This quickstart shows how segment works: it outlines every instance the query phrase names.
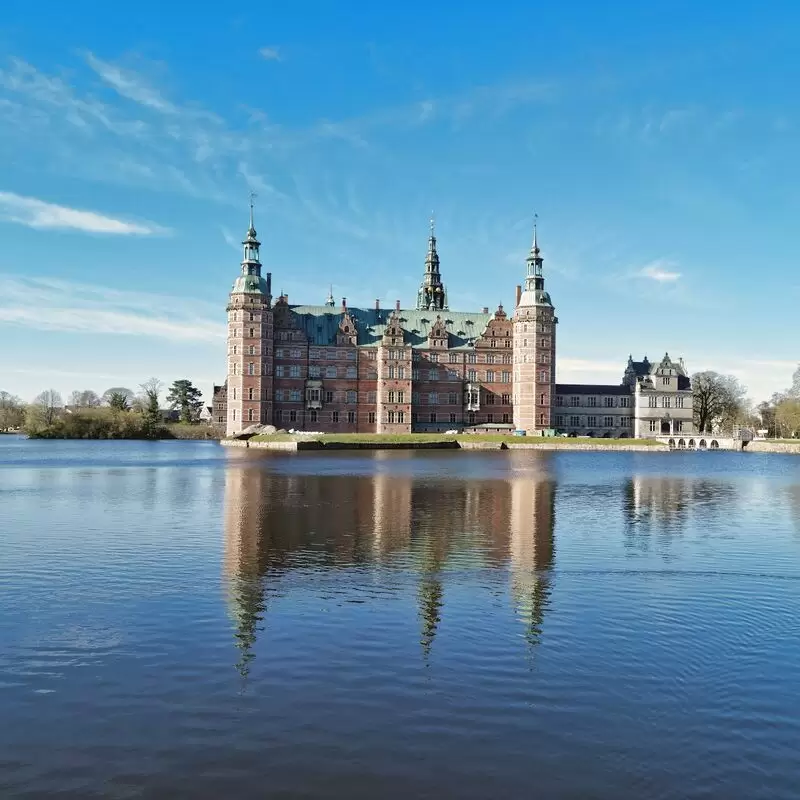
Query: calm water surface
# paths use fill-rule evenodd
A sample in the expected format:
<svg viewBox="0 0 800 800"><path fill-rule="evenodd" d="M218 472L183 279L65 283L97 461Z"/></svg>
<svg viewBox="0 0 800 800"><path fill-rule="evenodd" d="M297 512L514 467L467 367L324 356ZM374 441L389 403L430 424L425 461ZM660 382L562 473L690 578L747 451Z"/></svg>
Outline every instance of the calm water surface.
<svg viewBox="0 0 800 800"><path fill-rule="evenodd" d="M243 798L797 798L800 784L800 458L754 454L428 453L254 454L226 451L214 443L31 442L0 436L0 797Z"/></svg>

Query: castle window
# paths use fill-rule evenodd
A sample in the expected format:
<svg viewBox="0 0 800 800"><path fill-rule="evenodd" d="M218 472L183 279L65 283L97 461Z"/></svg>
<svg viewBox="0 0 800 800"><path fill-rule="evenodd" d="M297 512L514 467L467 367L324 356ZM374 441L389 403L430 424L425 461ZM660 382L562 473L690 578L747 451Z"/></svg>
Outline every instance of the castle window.
<svg viewBox="0 0 800 800"><path fill-rule="evenodd" d="M247 416L248 421L252 422L254 418L254 414L253 409L248 409Z"/></svg>
<svg viewBox="0 0 800 800"><path fill-rule="evenodd" d="M597 426L597 417L595 416L588 416L587 419L587 426L589 427L593 427Z"/></svg>
<svg viewBox="0 0 800 800"><path fill-rule="evenodd" d="M387 368L387 373L388 373L387 377L390 379L394 379L396 376L396 369L394 365L389 365Z"/></svg>
<svg viewBox="0 0 800 800"><path fill-rule="evenodd" d="M395 403L395 392L390 390L387 394L387 402L390 403Z"/></svg>
<svg viewBox="0 0 800 800"><path fill-rule="evenodd" d="M439 378L439 373L437 369L430 369L428 372L428 379L432 381L438 380Z"/></svg>
<svg viewBox="0 0 800 800"><path fill-rule="evenodd" d="M511 341L512 340L508 339L504 341L504 346L507 347L511 347Z"/></svg>
<svg viewBox="0 0 800 800"><path fill-rule="evenodd" d="M301 374L300 365L291 365L289 368L289 373L290 377L295 378L300 378Z"/></svg>
<svg viewBox="0 0 800 800"><path fill-rule="evenodd" d="M675 407L678 408L684 408L684 397L676 397L675 400L676 400Z"/></svg>
<svg viewBox="0 0 800 800"><path fill-rule="evenodd" d="M671 406L671 398L668 396L664 396L662 399L662 404L664 408L670 408Z"/></svg>
<svg viewBox="0 0 800 800"><path fill-rule="evenodd" d="M236 409L232 410L232 420L235 421L236 419Z"/></svg>
<svg viewBox="0 0 800 800"><path fill-rule="evenodd" d="M237 355L238 353L238 346L234 344L233 347L233 355Z"/></svg>
<svg viewBox="0 0 800 800"><path fill-rule="evenodd" d="M332 391L326 391L325 394L325 402L328 403L332 403L334 400L334 392Z"/></svg>
<svg viewBox="0 0 800 800"><path fill-rule="evenodd" d="M404 411L398 411L397 414L397 420L398 424L404 424Z"/></svg>
<svg viewBox="0 0 800 800"><path fill-rule="evenodd" d="M279 389L275 391L275 398L276 402L282 402L284 397L284 391L281 389Z"/></svg>
<svg viewBox="0 0 800 800"><path fill-rule="evenodd" d="M311 410L309 413L309 421L315 424L318 420L318 414L316 410Z"/></svg>
<svg viewBox="0 0 800 800"><path fill-rule="evenodd" d="M670 382L670 378L668 376L664 376L663 378L662 376L662 385L664 385L668 386Z"/></svg>
<svg viewBox="0 0 800 800"><path fill-rule="evenodd" d="M437 417L436 412L431 412L429 416L429 419L430 423L436 423L437 421Z"/></svg>
<svg viewBox="0 0 800 800"><path fill-rule="evenodd" d="M589 396L587 399L587 406L590 407L596 407L597 403L597 398L594 396Z"/></svg>
<svg viewBox="0 0 800 800"><path fill-rule="evenodd" d="M397 402L401 404L404 403L404 391L398 391L397 394Z"/></svg>
<svg viewBox="0 0 800 800"><path fill-rule="evenodd" d="M649 400L648 406L651 408L656 408L657 406L657 400L658 400L657 396L653 395L648 397L648 402Z"/></svg>
<svg viewBox="0 0 800 800"><path fill-rule="evenodd" d="M346 378L353 379L357 378L357 370L355 366L348 366L346 369Z"/></svg>
<svg viewBox="0 0 800 800"><path fill-rule="evenodd" d="M572 396L570 400L570 406L573 407L579 407L580 405L580 398L577 396Z"/></svg>
<svg viewBox="0 0 800 800"><path fill-rule="evenodd" d="M454 413L450 413L449 418L449 422L452 424L456 423L457 419L457 415Z"/></svg>
<svg viewBox="0 0 800 800"><path fill-rule="evenodd" d="M604 400L605 407L610 408L614 406L614 401L613 397L605 397Z"/></svg>
<svg viewBox="0 0 800 800"><path fill-rule="evenodd" d="M545 370L541 370L539 374L540 383L541 382L547 382L549 379L549 371Z"/></svg>
<svg viewBox="0 0 800 800"><path fill-rule="evenodd" d="M255 348L255 346L251 345L249 347L249 352L248 354L252 356L256 355Z"/></svg>
<svg viewBox="0 0 800 800"><path fill-rule="evenodd" d="M398 366L397 373L398 379L404 379L405 373L404 367L402 366Z"/></svg>
<svg viewBox="0 0 800 800"><path fill-rule="evenodd" d="M328 366L325 370L325 377L331 379L335 379L337 376L337 371L335 366Z"/></svg>
<svg viewBox="0 0 800 800"><path fill-rule="evenodd" d="M339 423L339 412L334 410L331 414L331 418L333 423Z"/></svg>
<svg viewBox="0 0 800 800"><path fill-rule="evenodd" d="M569 421L570 426L573 427L579 427L580 425L580 418L577 416L570 416Z"/></svg>
<svg viewBox="0 0 800 800"><path fill-rule="evenodd" d="M428 396L428 402L430 405L434 405L438 404L438 393L436 392L430 392Z"/></svg>
<svg viewBox="0 0 800 800"><path fill-rule="evenodd" d="M541 405L545 405L545 399L546 397L544 393L540 393L539 398L539 404Z"/></svg>
<svg viewBox="0 0 800 800"><path fill-rule="evenodd" d="M430 353L429 355L429 359L430 361L435 363L439 361L439 354L437 353Z"/></svg>
<svg viewBox="0 0 800 800"><path fill-rule="evenodd" d="M284 377L284 366L282 365L276 365L275 370L275 376L278 377Z"/></svg>
<svg viewBox="0 0 800 800"><path fill-rule="evenodd" d="M472 369L468 369L470 370L467 370L467 379L472 382L477 380L477 374L476 370Z"/></svg>
<svg viewBox="0 0 800 800"><path fill-rule="evenodd" d="M290 402L301 402L301 392L298 390L290 390Z"/></svg>
<svg viewBox="0 0 800 800"><path fill-rule="evenodd" d="M352 411L348 411L347 414L347 422L350 424L355 424L356 420L356 412Z"/></svg>
<svg viewBox="0 0 800 800"><path fill-rule="evenodd" d="M375 404L376 402L376 392L372 391L370 391L367 395L367 402L370 404Z"/></svg>
<svg viewBox="0 0 800 800"><path fill-rule="evenodd" d="M486 381L490 383L491 383L495 381L495 372L491 370L487 370L486 375Z"/></svg>
<svg viewBox="0 0 800 800"><path fill-rule="evenodd" d="M354 361L358 360L357 359L357 351L354 349L350 349L346 351L346 356L347 360Z"/></svg>
<svg viewBox="0 0 800 800"><path fill-rule="evenodd" d="M458 403L458 397L457 393L451 391L448 395L448 403L451 405L457 405Z"/></svg>
<svg viewBox="0 0 800 800"><path fill-rule="evenodd" d="M629 407L629 398L624 396L619 398L619 403L620 407L624 407L625 408Z"/></svg>
<svg viewBox="0 0 800 800"><path fill-rule="evenodd" d="M564 417L562 416L557 416L556 419L556 426L559 427L563 427L564 425Z"/></svg>
<svg viewBox="0 0 800 800"><path fill-rule="evenodd" d="M252 387L248 388L248 400L252 401L254 398L254 390Z"/></svg>
<svg viewBox="0 0 800 800"><path fill-rule="evenodd" d="M486 396L486 401L487 405L494 405L495 403L495 395L491 393L487 393Z"/></svg>
<svg viewBox="0 0 800 800"><path fill-rule="evenodd" d="M255 317L254 313L252 312L253 311L249 312L249 321L254 321Z"/></svg>
<svg viewBox="0 0 800 800"><path fill-rule="evenodd" d="M413 369L412 370L412 380L416 381L420 380L420 373L419 369L415 368Z"/></svg>
<svg viewBox="0 0 800 800"><path fill-rule="evenodd" d="M658 420L650 420L649 423L649 431L652 433L657 431L658 425Z"/></svg>
<svg viewBox="0 0 800 800"><path fill-rule="evenodd" d="M292 349L290 352L291 358L298 359L296 358L301 358L302 354L301 355L301 350L297 349Z"/></svg>
<svg viewBox="0 0 800 800"><path fill-rule="evenodd" d="M511 364L512 362L512 356L509 354L504 354L502 358L502 363L505 364Z"/></svg>
<svg viewBox="0 0 800 800"><path fill-rule="evenodd" d="M297 411L295 410L290 410L289 413L289 421L292 422L296 422L297 420Z"/></svg>
<svg viewBox="0 0 800 800"><path fill-rule="evenodd" d="M466 362L472 364L476 363L476 354L474 353L468 353L466 357Z"/></svg>
<svg viewBox="0 0 800 800"><path fill-rule="evenodd" d="M320 365L310 365L308 369L308 374L309 378L319 378L321 373Z"/></svg>
<svg viewBox="0 0 800 800"><path fill-rule="evenodd" d="M544 414L540 414L540 420L539 418L540 425L544 426L546 423L546 415Z"/></svg>
<svg viewBox="0 0 800 800"><path fill-rule="evenodd" d="M510 371L503 371L501 374L501 382L506 383L510 383L511 381L511 375Z"/></svg>
<svg viewBox="0 0 800 800"><path fill-rule="evenodd" d="M490 413L486 415L486 422L489 423L493 423L494 419L494 415Z"/></svg>
<svg viewBox="0 0 800 800"><path fill-rule="evenodd" d="M496 360L496 358L494 354L487 354L486 357L486 363L489 364L494 364Z"/></svg>
<svg viewBox="0 0 800 800"><path fill-rule="evenodd" d="M255 334L255 329L251 327L249 329L249 338L254 338Z"/></svg>
<svg viewBox="0 0 800 800"><path fill-rule="evenodd" d="M501 403L504 405L509 405L510 403L510 394L506 393L503 393L501 397Z"/></svg>
<svg viewBox="0 0 800 800"><path fill-rule="evenodd" d="M394 424L395 420L395 412L393 411L388 411L387 414L387 423L392 424Z"/></svg>
<svg viewBox="0 0 800 800"><path fill-rule="evenodd" d="M376 420L376 413L371 411L372 412L368 412L368 423L371 424L375 424Z"/></svg>
<svg viewBox="0 0 800 800"><path fill-rule="evenodd" d="M310 348L309 351L309 359L314 360L318 360L321 356L320 352L318 348Z"/></svg>
<svg viewBox="0 0 800 800"><path fill-rule="evenodd" d="M456 353L451 353L449 356L449 361L451 364L455 363L459 363L459 357Z"/></svg>
<svg viewBox="0 0 800 800"><path fill-rule="evenodd" d="M237 389L234 387L232 391L232 399L235 400L237 399Z"/></svg>

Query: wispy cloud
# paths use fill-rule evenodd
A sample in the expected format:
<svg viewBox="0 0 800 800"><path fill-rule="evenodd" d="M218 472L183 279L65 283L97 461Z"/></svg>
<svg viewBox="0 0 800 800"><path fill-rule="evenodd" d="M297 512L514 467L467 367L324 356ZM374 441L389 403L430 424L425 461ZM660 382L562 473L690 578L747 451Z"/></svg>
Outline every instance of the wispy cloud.
<svg viewBox="0 0 800 800"><path fill-rule="evenodd" d="M157 90L143 83L139 77L111 63L99 59L90 52L86 52L85 58L88 65L104 82L115 90L118 94L143 106L165 114L175 114L177 110L175 106L164 98Z"/></svg>
<svg viewBox="0 0 800 800"><path fill-rule="evenodd" d="M674 266L671 262L663 260L657 260L644 266L635 273L636 277L648 279L661 283L673 283L677 281L681 278L681 273L676 271Z"/></svg>
<svg viewBox="0 0 800 800"><path fill-rule="evenodd" d="M263 46L258 51L260 56L265 60L278 61L282 61L282 56L278 47L276 46Z"/></svg>
<svg viewBox="0 0 800 800"><path fill-rule="evenodd" d="M96 212L76 209L50 203L37 199L0 191L0 219L39 229L69 229L92 233L119 235L148 235L168 233L168 230L152 223L132 222L114 218Z"/></svg>
<svg viewBox="0 0 800 800"><path fill-rule="evenodd" d="M0 275L0 322L44 330L82 333L156 337L176 341L198 341L221 342L225 335L225 325L214 320L219 310L205 303L147 293L124 292L41 277L22 278L15 275Z"/></svg>

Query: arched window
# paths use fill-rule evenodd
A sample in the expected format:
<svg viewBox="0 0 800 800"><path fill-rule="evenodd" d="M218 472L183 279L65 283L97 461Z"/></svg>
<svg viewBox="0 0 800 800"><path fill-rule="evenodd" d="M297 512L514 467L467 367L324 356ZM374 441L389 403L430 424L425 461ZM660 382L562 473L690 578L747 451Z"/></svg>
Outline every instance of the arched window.
<svg viewBox="0 0 800 800"><path fill-rule="evenodd" d="M253 362L249 362L248 367L248 374L252 376L253 375L255 374L255 366Z"/></svg>

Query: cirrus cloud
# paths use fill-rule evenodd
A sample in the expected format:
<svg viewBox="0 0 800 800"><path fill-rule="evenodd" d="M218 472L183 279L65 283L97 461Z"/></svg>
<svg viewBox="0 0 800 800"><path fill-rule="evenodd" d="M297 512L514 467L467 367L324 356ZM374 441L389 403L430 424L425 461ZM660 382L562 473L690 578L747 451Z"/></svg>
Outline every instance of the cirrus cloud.
<svg viewBox="0 0 800 800"><path fill-rule="evenodd" d="M67 229L93 233L120 235L143 235L166 234L168 230L152 223L135 222L118 219L96 212L72 208L55 204L9 192L0 191L0 219L38 229Z"/></svg>
<svg viewBox="0 0 800 800"><path fill-rule="evenodd" d="M666 283L678 281L681 277L681 273L675 270L675 265L670 262L662 260L657 260L646 265L635 273L637 277L650 279L660 283Z"/></svg>

